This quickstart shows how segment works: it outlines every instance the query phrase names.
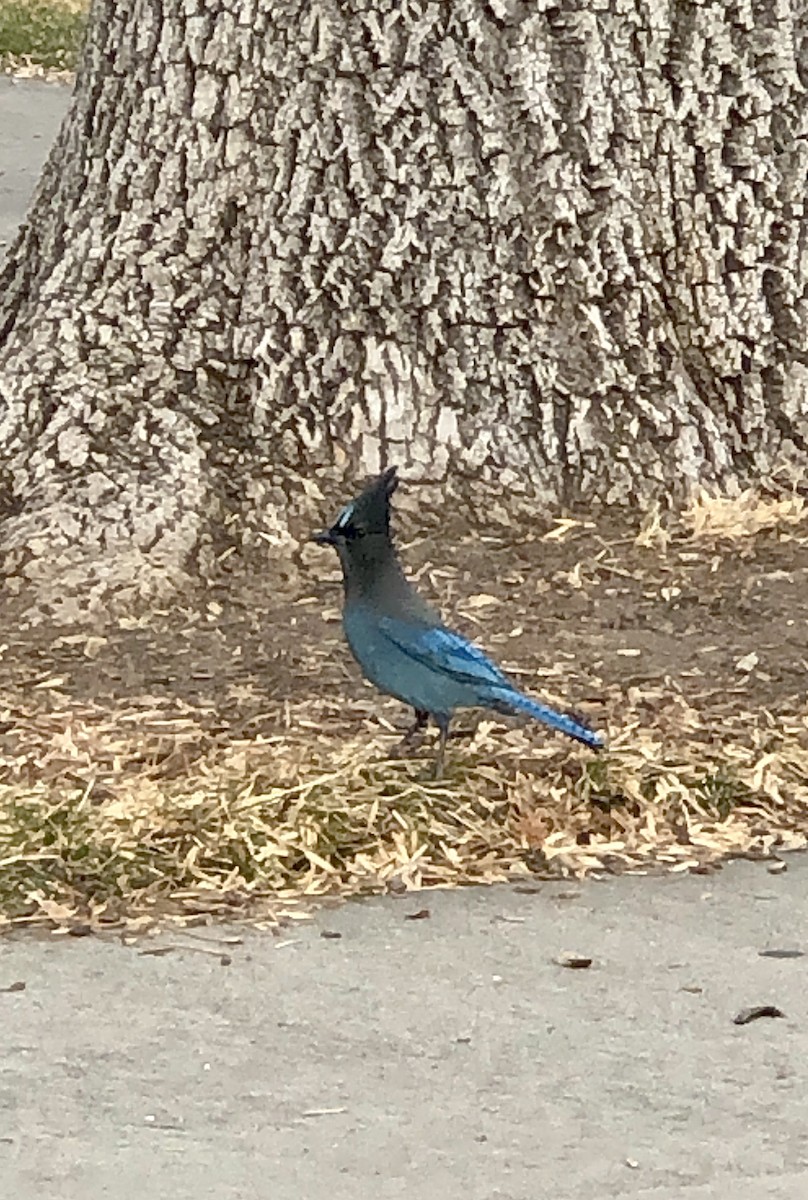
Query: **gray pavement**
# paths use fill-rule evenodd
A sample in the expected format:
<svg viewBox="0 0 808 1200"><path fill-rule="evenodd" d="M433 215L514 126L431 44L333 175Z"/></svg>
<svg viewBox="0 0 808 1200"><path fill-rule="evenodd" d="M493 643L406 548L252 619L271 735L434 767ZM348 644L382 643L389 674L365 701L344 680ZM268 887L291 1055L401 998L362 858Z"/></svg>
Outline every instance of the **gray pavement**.
<svg viewBox="0 0 808 1200"><path fill-rule="evenodd" d="M618 879L584 884L542 884L534 895L507 886L347 904L281 936L218 927L203 932L208 938L242 936L244 944L219 946L233 961L222 966L215 942L169 932L136 947L90 939L13 940L0 944L0 987L24 981L26 990L0 994L4 1048L0 1078L0 1175L10 1196L67 1200L215 1197L332 1200L418 1196L421 1200L637 1197L652 1200L800 1200L808 1195L807 958L765 959L761 949L808 948L808 858L797 858L785 875L770 876L761 864L736 864L713 876ZM742 1008L774 1003L786 1016L737 1027L732 1020ZM568 951L593 957L589 970L566 970L552 960ZM140 952L160 943L188 946L158 958ZM426 905L429 919L406 919Z"/></svg>
<svg viewBox="0 0 808 1200"><path fill-rule="evenodd" d="M209 937L244 936L243 944L221 947L233 960L226 966L201 938L163 934L160 943L190 947L156 958L114 941L26 938L0 941L0 989L24 982L24 990L0 991L0 1195L26 1200L162 1199L383 1200L544 1200L804 1200L808 1197L807 958L773 959L758 954L766 948L808 949L808 857L774 877L760 864L739 863L715 875L542 885L534 895L506 887L357 903L326 912L281 938L250 931L211 929ZM0 242L13 234L67 102L67 92L54 86L0 80ZM732 1019L743 1007L772 1003L786 1015L737 1027ZM590 970L570 971L552 961L565 950L593 956ZM405 916L426 906L430 919L410 921Z"/></svg>
<svg viewBox="0 0 808 1200"><path fill-rule="evenodd" d="M65 86L29 80L18 80L0 74L0 264L3 260L8 245L25 213L29 199L68 105L70 90Z"/></svg>

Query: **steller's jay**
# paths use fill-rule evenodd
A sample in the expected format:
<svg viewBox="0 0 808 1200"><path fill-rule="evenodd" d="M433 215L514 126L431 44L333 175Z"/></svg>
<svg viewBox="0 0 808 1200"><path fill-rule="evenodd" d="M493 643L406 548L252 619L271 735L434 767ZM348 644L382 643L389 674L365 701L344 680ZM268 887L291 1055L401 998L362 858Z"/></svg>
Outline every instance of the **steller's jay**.
<svg viewBox="0 0 808 1200"><path fill-rule="evenodd" d="M378 688L414 708L416 720L405 740L409 741L432 717L440 732L436 777L441 777L449 726L454 710L460 707L483 707L502 713L528 715L596 750L603 747L602 738L582 721L536 701L521 693L479 648L445 626L436 612L425 602L406 579L390 536L390 498L397 485L396 468L391 467L374 480L354 501L343 508L331 528L314 536L314 542L335 547L342 567L344 588L343 625L348 644L364 675Z"/></svg>

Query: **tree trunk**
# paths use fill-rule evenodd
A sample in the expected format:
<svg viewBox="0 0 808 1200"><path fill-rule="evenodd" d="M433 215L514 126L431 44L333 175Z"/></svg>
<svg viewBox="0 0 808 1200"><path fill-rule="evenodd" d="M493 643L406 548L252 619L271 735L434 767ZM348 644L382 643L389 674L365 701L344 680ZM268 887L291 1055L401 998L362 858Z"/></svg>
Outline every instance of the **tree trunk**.
<svg viewBox="0 0 808 1200"><path fill-rule="evenodd" d="M545 7L519 0L287 0L132 0L97 0L70 111L0 283L0 399L5 521L0 532L8 573L54 600L89 591L89 604L159 595L191 564L208 566L219 528L282 528L282 481L330 463L354 474L394 461L416 477L440 481L446 476L530 492L540 503L631 502L701 482L729 486L804 462L808 425L805 185L808 156L806 21L784 0L693 4L684 0L563 0Z"/></svg>

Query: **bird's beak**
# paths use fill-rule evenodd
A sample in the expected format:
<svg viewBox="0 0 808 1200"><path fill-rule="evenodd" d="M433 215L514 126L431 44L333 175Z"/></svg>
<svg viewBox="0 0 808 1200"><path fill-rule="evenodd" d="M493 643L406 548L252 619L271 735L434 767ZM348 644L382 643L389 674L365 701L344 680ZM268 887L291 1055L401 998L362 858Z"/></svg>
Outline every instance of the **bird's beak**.
<svg viewBox="0 0 808 1200"><path fill-rule="evenodd" d="M330 530L323 530L312 535L310 541L319 545L327 546L335 544L335 540L333 535Z"/></svg>

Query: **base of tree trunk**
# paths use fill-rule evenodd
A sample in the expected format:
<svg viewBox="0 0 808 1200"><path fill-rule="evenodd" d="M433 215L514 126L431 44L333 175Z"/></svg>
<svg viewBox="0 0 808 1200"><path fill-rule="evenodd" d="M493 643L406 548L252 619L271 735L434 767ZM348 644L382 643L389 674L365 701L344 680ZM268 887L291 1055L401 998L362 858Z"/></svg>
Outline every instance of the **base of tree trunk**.
<svg viewBox="0 0 808 1200"><path fill-rule="evenodd" d="M527 496L535 511L680 498L699 484L728 491L805 464L808 453L808 358L806 351L804 20L795 7L759 0L753 15L732 5L564 4L275 4L95 0L73 100L23 226L0 274L0 490L7 499L0 549L17 584L40 590L39 607L70 612L151 601L195 575L210 577L209 546L240 549L252 528L283 544L296 493L272 497L288 472L304 490L328 463L353 480L395 462L408 479L428 479L510 512Z"/></svg>
<svg viewBox="0 0 808 1200"><path fill-rule="evenodd" d="M128 490L118 489L102 503L88 504L86 495L63 496L5 521L2 543L6 590L17 596L30 620L47 619L62 623L95 622L113 613L130 612L162 602L191 585L202 524L199 512L184 504L180 506L160 488L141 485Z"/></svg>

